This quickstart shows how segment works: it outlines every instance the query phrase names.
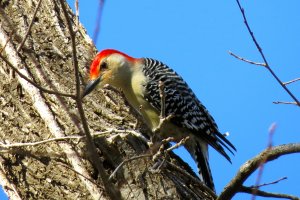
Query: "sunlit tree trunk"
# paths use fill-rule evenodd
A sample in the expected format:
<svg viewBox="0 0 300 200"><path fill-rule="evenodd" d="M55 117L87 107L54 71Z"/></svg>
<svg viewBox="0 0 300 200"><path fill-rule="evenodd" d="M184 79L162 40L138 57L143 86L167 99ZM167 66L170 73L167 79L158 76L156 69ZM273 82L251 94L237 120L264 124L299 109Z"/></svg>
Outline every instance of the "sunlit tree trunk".
<svg viewBox="0 0 300 200"><path fill-rule="evenodd" d="M0 138L1 143L0 150L0 183L8 196L13 199L105 199L109 197L94 165L88 160L85 136L74 98L76 84L72 54L72 45L65 17L59 0L19 0L9 1L5 0L0 2L0 46L1 50L0 69ZM84 100L84 107L91 133L94 134L115 128L121 131L111 131L94 138L98 155L108 176L126 159L133 158L125 163L109 181L115 185L124 199L214 199L197 182L196 176L192 173L194 181L176 168L164 165L155 173L150 171L154 163L151 156L140 156L150 153L145 142L124 130L148 133L142 122L136 126L137 119L129 107L125 105L121 95L111 90L95 92ZM68 8L69 15L76 35L76 47L80 73L81 85L84 81L87 67L96 51L84 28L80 25L76 25L76 18ZM186 171L191 171L179 158L173 156L175 165ZM44 144L21 144L17 147L11 145L18 143L29 143L47 140ZM36 84L35 87L17 73L21 73ZM58 93L50 94L36 85ZM48 141L52 138L62 138L58 141ZM133 159L135 155L142 157ZM61 137L69 137L67 140Z"/></svg>

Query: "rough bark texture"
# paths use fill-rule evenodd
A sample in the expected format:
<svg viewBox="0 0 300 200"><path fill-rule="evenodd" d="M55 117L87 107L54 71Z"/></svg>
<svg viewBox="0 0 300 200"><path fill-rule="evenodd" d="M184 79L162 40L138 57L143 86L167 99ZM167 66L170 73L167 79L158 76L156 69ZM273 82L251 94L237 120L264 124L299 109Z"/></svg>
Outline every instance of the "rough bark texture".
<svg viewBox="0 0 300 200"><path fill-rule="evenodd" d="M38 84L49 89L71 94L75 94L75 80L72 62L72 50L65 18L62 12L60 3L56 0L43 0L40 6L24 46L17 53L17 49L25 35L38 2L37 0L10 1L2 0L0 4L0 49L6 46L1 54L22 73ZM70 139L63 141L50 142L40 145L6 149L0 149L0 183L8 195L14 199L103 199L107 198L100 181L97 172L87 159L84 139L78 140ZM9 65L0 57L0 142L8 144L40 141L46 139L80 134L81 123L77 113L75 101L71 98L45 93L30 84L15 73ZM203 187L173 167L163 167L156 174L148 170L155 164L149 156L131 161L126 163L112 180L115 185L119 188L124 199L214 199ZM142 124L135 128L136 118L125 104L121 96L108 89L106 92L95 92L84 100L85 111L92 133L108 130L109 128L124 129L135 129L146 134L147 130ZM142 155L149 152L147 145L135 136L125 133L112 133L94 139L100 157L108 174L112 173L117 166L124 160L138 155ZM86 69L96 50L82 27L77 27L76 39L77 55L82 76L85 77ZM174 164L188 171L191 171L177 156L171 155ZM74 21L74 16L70 10L70 18ZM192 172L189 173L196 178Z"/></svg>

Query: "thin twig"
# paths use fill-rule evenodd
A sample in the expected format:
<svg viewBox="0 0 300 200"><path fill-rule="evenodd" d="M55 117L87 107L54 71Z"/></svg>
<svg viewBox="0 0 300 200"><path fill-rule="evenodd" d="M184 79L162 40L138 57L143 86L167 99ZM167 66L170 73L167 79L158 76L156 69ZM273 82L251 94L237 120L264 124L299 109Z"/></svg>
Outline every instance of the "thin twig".
<svg viewBox="0 0 300 200"><path fill-rule="evenodd" d="M78 30L79 27L79 0L76 0L75 3L75 10L76 24Z"/></svg>
<svg viewBox="0 0 300 200"><path fill-rule="evenodd" d="M121 194L119 190L115 187L115 185L110 182L108 178L108 175L105 170L103 164L100 159L97 153L95 145L89 129L86 117L83 108L80 87L80 82L79 69L77 57L76 46L75 35L72 24L67 11L64 0L60 0L61 5L67 24L71 40L72 52L72 56L75 75L76 85L76 103L79 115L80 115L81 121L86 137L86 146L88 154L91 160L96 167L101 179L104 186L105 190L108 195L110 199L121 199Z"/></svg>
<svg viewBox="0 0 300 200"><path fill-rule="evenodd" d="M25 43L26 40L29 34L33 24L35 18L39 8L40 8L40 7L42 0L39 0L39 1L34 11L34 13L32 17L31 21L27 30L24 37L19 46L17 49L17 52L19 52Z"/></svg>
<svg viewBox="0 0 300 200"><path fill-rule="evenodd" d="M95 28L93 35L93 40L95 45L97 42L98 36L100 31L100 27L101 21L103 10L104 4L104 0L99 0L99 2L97 14L98 14L97 17Z"/></svg>
<svg viewBox="0 0 300 200"><path fill-rule="evenodd" d="M161 81L159 81L158 87L159 91L161 108L159 119L159 123L157 127L156 127L152 130L153 134L152 138L151 136L151 140L152 144L153 142L156 138L155 138L157 133L160 133L161 130L165 124L171 120L171 119L175 116L171 114L167 116L166 115L166 111L165 96L166 98L165 91L165 86L163 82ZM163 142L167 140L165 139L164 139L161 146L160 150L157 153L159 156L161 152L162 154L162 148L164 145L164 143ZM158 156L154 155L154 159Z"/></svg>
<svg viewBox="0 0 300 200"><path fill-rule="evenodd" d="M163 82L161 81L159 81L159 92L161 100L160 103L161 101L161 111L160 118L163 119L164 119L166 115L165 112L166 107L165 106L165 93L164 89L165 87Z"/></svg>
<svg viewBox="0 0 300 200"><path fill-rule="evenodd" d="M140 133L134 130L129 130L125 129L125 130L112 129L110 130L109 130L95 134L91 134L94 136L98 136L96 135L102 136L108 134L117 133L121 133L130 134L138 138L147 144L150 141L146 138ZM108 141L113 139L109 138L107 139ZM123 136L121 135L120 135L121 137Z"/></svg>
<svg viewBox="0 0 300 200"><path fill-rule="evenodd" d="M162 168L166 166L167 157L166 156L160 160L157 160L154 164L149 170L150 172L155 173L160 173Z"/></svg>
<svg viewBox="0 0 300 200"><path fill-rule="evenodd" d="M256 195L259 196L264 197L268 197L281 198L295 200L299 200L299 198L298 197L286 194L272 193L259 190L255 189L251 187L241 186L239 190L239 192L247 193L249 194L253 194L254 190L256 190Z"/></svg>
<svg viewBox="0 0 300 200"><path fill-rule="evenodd" d="M59 141L63 141L71 139L78 139L78 140L82 139L86 137L85 135L70 135L72 136L67 136L54 138L50 138L48 139L35 142L14 143L10 143L6 144L7 143L0 142L0 153L7 152L11 149L16 148L34 146L36 146L51 142ZM92 134L92 137L95 138L102 136L110 135L113 133L127 133L140 137L139 133L133 130L112 129L111 129L110 130L99 132Z"/></svg>
<svg viewBox="0 0 300 200"><path fill-rule="evenodd" d="M170 143L168 142L174 141L174 138L173 137L169 137L167 138L166 138L162 140L161 140L159 149L158 150L153 156L152 160L154 161L159 160L157 159L163 156L161 155L166 155L165 152L166 154L165 148L165 144Z"/></svg>
<svg viewBox="0 0 300 200"><path fill-rule="evenodd" d="M297 102L286 102L280 101L276 101L272 103L277 104L283 104L296 105L297 107Z"/></svg>
<svg viewBox="0 0 300 200"><path fill-rule="evenodd" d="M164 158L167 154L168 153L173 150L180 147L181 146L185 144L185 143L189 138L189 136L187 136L179 141L179 142L172 146L167 149L165 149L165 144L167 144L175 140L173 137L169 137L165 139L162 140L161 143L159 150L154 154L152 159L153 161L157 161L159 158L163 158L163 160L157 168L158 169L160 169L163 164L164 164L166 159Z"/></svg>
<svg viewBox="0 0 300 200"><path fill-rule="evenodd" d="M59 141L64 141L70 139L81 139L84 137L82 136L66 136L64 137L52 138L40 141L34 142L21 143L17 143L7 144L0 142L0 151L1 153L5 152L10 149L13 148L27 147L31 146L35 146L43 144L50 142Z"/></svg>
<svg viewBox="0 0 300 200"><path fill-rule="evenodd" d="M300 78L297 78L290 81L282 83L285 85L287 85L293 83L297 81L300 81Z"/></svg>
<svg viewBox="0 0 300 200"><path fill-rule="evenodd" d="M279 179L268 183L264 183L257 186L250 186L250 188L259 187L268 186L269 185L276 184L282 181L287 179L287 177L283 177Z"/></svg>
<svg viewBox="0 0 300 200"><path fill-rule="evenodd" d="M264 169L264 165L266 164L267 158L266 156L264 160L263 158L260 164L258 174L256 180L256 182L254 186L255 190L254 188L251 199L254 200L255 200L256 196L256 192L254 191L258 190L260 181L261 180ZM273 136L275 132L276 128L276 123L274 123L270 126L269 131L269 137L268 141L267 150L265 151L270 151L272 149L273 143Z"/></svg>
<svg viewBox="0 0 300 200"><path fill-rule="evenodd" d="M160 132L161 129L164 124L169 121L174 117L172 114L167 116L166 118L166 111L165 96L165 92L164 87L165 89L164 83L161 81L159 81L159 85L158 85L160 97L160 100L161 108L159 125L152 131L155 133L156 133Z"/></svg>
<svg viewBox="0 0 300 200"><path fill-rule="evenodd" d="M0 58L11 68L22 78L24 79L31 84L37 88L41 91L46 93L51 94L62 96L69 97L73 99L75 99L75 96L73 94L69 94L60 92L58 92L51 90L45 88L36 83L30 79L26 76L24 75L14 66L13 65L10 61L5 58L4 56L0 55Z"/></svg>
<svg viewBox="0 0 300 200"><path fill-rule="evenodd" d="M191 137L188 136L186 137L181 140L179 141L181 142L179 142L165 150L166 152L170 152L171 151L178 148L186 143L186 141Z"/></svg>
<svg viewBox="0 0 300 200"><path fill-rule="evenodd" d="M252 64L265 67L267 65L264 63L260 63L249 60L239 56L230 51L228 53L232 56L238 59L239 60L246 62L250 64Z"/></svg>
<svg viewBox="0 0 300 200"><path fill-rule="evenodd" d="M153 155L151 154L145 154L143 155L135 156L127 159L121 162L118 166L109 177L109 179L110 181L123 166L125 164L134 160L136 160L142 158L150 157Z"/></svg>
<svg viewBox="0 0 300 200"><path fill-rule="evenodd" d="M234 195L238 193L239 192L239 188L243 185L244 181L257 169L262 161L266 159L266 163L274 160L280 157L281 156L290 154L295 153L300 153L300 143L292 143L294 144L289 144L277 146L273 147L271 150L267 149L263 151L259 154L253 158L249 160L241 166L236 175L228 184L224 189L219 196L217 200L230 199L232 199Z"/></svg>
<svg viewBox="0 0 300 200"><path fill-rule="evenodd" d="M239 0L236 0L236 1L241 12L244 20L244 22L251 37L262 58L265 64L265 66L269 71L272 75L282 87L291 97L297 104L299 106L300 106L300 102L298 100L289 89L288 89L274 72L271 68L267 61L265 56L262 50L262 49L258 43L254 35L254 34L249 25L246 17L245 14L244 8L242 8L242 7Z"/></svg>
<svg viewBox="0 0 300 200"><path fill-rule="evenodd" d="M174 119L174 115L170 114L172 115L168 115L168 116L164 118L160 118L160 121L158 127L155 128L153 132L156 133L158 133L161 129L165 123L169 122L173 117Z"/></svg>

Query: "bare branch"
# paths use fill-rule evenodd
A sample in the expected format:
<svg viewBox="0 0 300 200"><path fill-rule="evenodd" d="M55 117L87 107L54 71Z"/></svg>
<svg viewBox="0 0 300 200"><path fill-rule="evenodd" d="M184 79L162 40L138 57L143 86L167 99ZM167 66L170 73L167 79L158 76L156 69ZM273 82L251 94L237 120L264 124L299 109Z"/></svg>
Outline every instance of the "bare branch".
<svg viewBox="0 0 300 200"><path fill-rule="evenodd" d="M173 137L170 137L166 138L160 141L159 144L160 145L157 152L153 155L152 160L155 161L156 161L160 158L166 155L165 153L166 153L165 149L165 145L172 141L174 141L174 138Z"/></svg>
<svg viewBox="0 0 300 200"><path fill-rule="evenodd" d="M156 133L160 132L161 128L175 116L171 114L167 116L166 115L166 111L165 98L164 83L161 81L159 81L159 86L158 84L160 97L161 99L160 101L161 105L161 109L159 125L153 130L151 130L155 133Z"/></svg>
<svg viewBox="0 0 300 200"><path fill-rule="evenodd" d="M104 3L104 0L99 0L99 4L97 13L98 13L96 22L95 29L93 35L93 40L96 45L98 37L100 30L100 26L102 15Z"/></svg>
<svg viewBox="0 0 300 200"><path fill-rule="evenodd" d="M263 191L255 189L251 187L241 186L239 190L239 192L251 194L255 191L255 192L257 196L268 197L280 198L287 199L295 200L299 200L299 198L295 196L285 194L273 193Z"/></svg>
<svg viewBox="0 0 300 200"><path fill-rule="evenodd" d="M230 51L228 53L232 56L242 61L247 62L247 63L256 65L265 67L267 65L264 63L260 63L249 60L246 59L237 55Z"/></svg>
<svg viewBox="0 0 300 200"><path fill-rule="evenodd" d="M35 142L21 143L17 143L7 144L0 142L0 153L8 152L9 150L9 149L22 147L35 146L43 144L50 142L57 141L63 141L69 139L80 139L84 137L82 136L66 136L64 137L52 138L40 141Z"/></svg>
<svg viewBox="0 0 300 200"><path fill-rule="evenodd" d="M166 157L168 154L170 152L175 149L180 147L180 146L184 145L186 141L191 137L187 136L179 141L179 142L172 146L167 149L165 149L165 145L171 142L176 140L172 137L169 137L165 139L162 140L158 151L153 155L152 160L154 161L158 161L160 157L161 159L162 157L163 161L162 160L157 168L157 166L153 167L157 169L153 170L154 171L158 171L161 167L162 166L164 165L166 161Z"/></svg>
<svg viewBox="0 0 300 200"><path fill-rule="evenodd" d="M75 75L76 85L76 103L77 107L81 120L85 135L86 135L86 146L88 154L93 163L96 167L104 186L107 193L110 199L121 199L121 195L119 190L109 181L108 176L100 159L97 153L96 148L91 135L85 115L82 103L82 101L80 89L80 82L79 69L77 57L76 46L75 35L72 24L70 19L66 8L64 0L60 0L61 5L67 24L71 40L72 52L73 63Z"/></svg>
<svg viewBox="0 0 300 200"><path fill-rule="evenodd" d="M23 147L36 146L44 144L51 142L64 141L71 139L75 139L79 140L84 138L87 136L83 135L84 136L78 135L70 135L72 136L67 136L52 138L35 142L31 142L17 143L19 142L13 143L6 143L0 142L0 153L5 153L10 152L11 149ZM147 139L145 138L139 133L133 130L112 129L111 129L110 130L99 132L92 134L93 139L94 138L99 137L103 137L107 135L111 135L113 133L119 133L116 135L123 136L119 134L121 134L125 133L126 134L131 134L141 139L146 143L147 143ZM115 138L117 136L111 136ZM108 140L113 140L109 138Z"/></svg>
<svg viewBox="0 0 300 200"><path fill-rule="evenodd" d="M153 155L151 154L145 154L143 155L135 156L131 158L129 158L121 162L118 166L109 177L109 179L110 181L123 166L125 164L134 160L140 159L143 158L150 157Z"/></svg>
<svg viewBox="0 0 300 200"><path fill-rule="evenodd" d="M168 115L168 116L164 118L160 118L160 121L158 127L157 126L153 132L156 133L160 131L163 126L164 124L165 126L165 123L169 122L173 117L174 119L174 115L170 114L172 115Z"/></svg>
<svg viewBox="0 0 300 200"><path fill-rule="evenodd" d="M287 179L287 177L283 177L279 179L268 183L264 183L257 186L259 187L268 186L269 185L276 184L282 181ZM256 186L250 186L250 188L254 188Z"/></svg>
<svg viewBox="0 0 300 200"><path fill-rule="evenodd" d="M277 104L283 104L296 105L297 107L297 102L286 102L280 101L276 101L272 103Z"/></svg>
<svg viewBox="0 0 300 200"><path fill-rule="evenodd" d="M266 164L267 158L266 156L265 159L262 160L259 166L259 169L258 174L256 180L256 184L255 182L254 189L252 195L252 200L255 200L256 196L256 192L254 191L258 190L260 181L264 170L264 165ZM269 137L268 141L267 150L265 151L270 151L273 145L273 136L275 132L276 128L276 123L274 123L270 126L269 131Z"/></svg>
<svg viewBox="0 0 300 200"><path fill-rule="evenodd" d="M34 11L34 13L32 17L31 21L27 30L24 37L19 46L17 49L17 52L19 52L22 48L25 43L26 40L29 34L33 24L35 18L39 8L40 8L40 7L42 0L39 0L39 1Z"/></svg>
<svg viewBox="0 0 300 200"><path fill-rule="evenodd" d="M239 192L239 188L243 185L244 181L257 169L262 161L262 160L266 159L266 162L272 161L280 157L281 156L294 153L300 153L300 143L294 143L290 144L287 144L273 147L271 150L267 149L261 152L260 154L249 160L240 167L237 174L224 189L221 193L217 200L230 199L237 193Z"/></svg>
<svg viewBox="0 0 300 200"><path fill-rule="evenodd" d="M180 147L181 146L185 144L188 139L190 139L190 137L188 136L186 137L181 140L179 140L181 141L177 143L164 151L169 152Z"/></svg>
<svg viewBox="0 0 300 200"><path fill-rule="evenodd" d="M162 119L166 117L165 110L166 109L165 104L165 94L164 89L165 87L163 82L161 81L159 81L159 92L161 100L161 112L160 116L161 114L160 118Z"/></svg>
<svg viewBox="0 0 300 200"><path fill-rule="evenodd" d="M274 72L271 68L267 61L265 56L262 50L262 49L256 39L253 32L250 27L248 23L247 18L246 19L244 8L242 8L242 7L239 0L236 0L237 3L243 17L244 21L244 22L251 37L262 58L265 64L265 66L269 71L272 75L282 87L291 97L296 103L296 105L300 106L300 102L298 100L293 94L279 78Z"/></svg>
<svg viewBox="0 0 300 200"><path fill-rule="evenodd" d="M120 133L130 134L138 138L144 142L147 143L150 141L146 138L140 133L134 130L126 130L128 129L124 130L112 129L110 130L109 130L102 132L94 134L91 134L96 137L96 136L100 135L99 136L107 135L105 134L111 135L113 133ZM109 137L111 138L107 138L108 141L112 140L116 137L114 136ZM121 134L118 135L122 137L124 136Z"/></svg>
<svg viewBox="0 0 300 200"><path fill-rule="evenodd" d="M282 83L285 85L287 85L293 83L297 81L300 81L300 78L297 78L290 81Z"/></svg>
<svg viewBox="0 0 300 200"><path fill-rule="evenodd" d="M76 0L75 3L75 10L76 22L77 30L79 26L79 0Z"/></svg>

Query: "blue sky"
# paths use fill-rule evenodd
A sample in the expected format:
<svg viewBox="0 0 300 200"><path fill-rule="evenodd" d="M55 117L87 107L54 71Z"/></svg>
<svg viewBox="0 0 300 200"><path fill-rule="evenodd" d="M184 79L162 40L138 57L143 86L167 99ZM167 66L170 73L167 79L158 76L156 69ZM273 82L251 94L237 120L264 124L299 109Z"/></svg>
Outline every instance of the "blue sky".
<svg viewBox="0 0 300 200"><path fill-rule="evenodd" d="M300 109L292 105L274 105L272 101L293 101L272 77L267 70L262 67L251 65L235 59L228 54L229 50L243 57L258 62L262 61L243 23L241 14L235 1L202 1L194 0L188 1L156 0L148 1L133 0L127 1L107 0L104 7L99 37L96 45L99 50L107 48L114 48L124 52L134 57L150 57L163 61L183 76L198 97L208 109L217 122L221 132L230 131L229 139L235 145L238 151L232 158L232 165L211 149L210 154L210 163L218 194L235 174L243 163L257 154L266 147L268 140L268 129L273 122L278 123L273 140L274 145L296 142L300 142ZM300 77L300 15L299 11L300 1L296 0L285 1L273 0L257 1L241 1L251 26L271 66L283 82ZM288 179L275 185L267 186L261 189L267 191L285 193L300 196L300 172L300 155L296 154L281 158L266 165L262 178L261 183L271 182L287 175ZM92 38L97 18L98 0L80 1L80 20L86 28ZM179 150L179 155L195 169L195 164L186 152ZM300 82L288 86L295 95L300 99ZM249 186L255 183L256 173L244 184ZM233 199L250 199L249 195L240 194ZM74 8L74 0L68 0L69 4Z"/></svg>

